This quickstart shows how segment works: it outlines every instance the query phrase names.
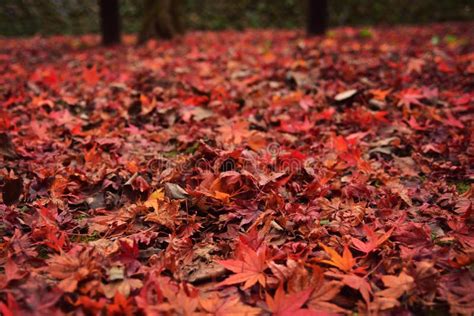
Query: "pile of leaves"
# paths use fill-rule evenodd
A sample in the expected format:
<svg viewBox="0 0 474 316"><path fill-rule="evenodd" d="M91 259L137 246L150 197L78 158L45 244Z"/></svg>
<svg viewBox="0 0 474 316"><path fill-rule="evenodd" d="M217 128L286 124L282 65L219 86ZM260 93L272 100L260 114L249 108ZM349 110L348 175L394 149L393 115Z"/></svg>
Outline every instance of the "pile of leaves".
<svg viewBox="0 0 474 316"><path fill-rule="evenodd" d="M95 36L0 40L0 268L0 310L4 315L53 314L64 313L126 315L144 314L213 315L310 315L438 312L471 315L474 311L474 259L473 162L474 47L471 23L383 29L336 28L323 38L306 39L299 31L260 31L205 33L196 32L170 42L150 42L138 48L130 37L122 47L100 48Z"/></svg>

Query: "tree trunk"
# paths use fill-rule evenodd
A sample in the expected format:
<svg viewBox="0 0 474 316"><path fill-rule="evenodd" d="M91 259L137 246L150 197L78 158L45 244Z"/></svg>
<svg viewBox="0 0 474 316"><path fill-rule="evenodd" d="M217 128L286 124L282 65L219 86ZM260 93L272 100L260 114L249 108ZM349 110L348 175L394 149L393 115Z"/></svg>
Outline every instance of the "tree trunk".
<svg viewBox="0 0 474 316"><path fill-rule="evenodd" d="M119 4L119 0L99 0L100 14L102 41L102 45L110 45L119 44L121 41L121 30L120 19Z"/></svg>
<svg viewBox="0 0 474 316"><path fill-rule="evenodd" d="M327 27L328 17L328 11L327 0L308 0L307 27L307 34L310 36L321 35L325 33Z"/></svg>
<svg viewBox="0 0 474 316"><path fill-rule="evenodd" d="M170 13L173 23L175 31L179 34L183 34L185 31L183 24L182 18L183 12L183 4L181 0L171 0L172 4L170 8Z"/></svg>
<svg viewBox="0 0 474 316"><path fill-rule="evenodd" d="M178 0L145 0L144 13L142 26L138 36L138 44L142 44L151 38L155 37L163 39L171 39L176 35L184 32L181 22L180 1Z"/></svg>

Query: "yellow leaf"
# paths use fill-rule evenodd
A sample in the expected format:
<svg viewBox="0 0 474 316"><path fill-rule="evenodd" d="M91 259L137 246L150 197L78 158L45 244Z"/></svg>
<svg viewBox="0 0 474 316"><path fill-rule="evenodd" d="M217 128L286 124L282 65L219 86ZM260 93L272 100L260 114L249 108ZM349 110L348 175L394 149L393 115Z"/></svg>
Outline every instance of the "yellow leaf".
<svg viewBox="0 0 474 316"><path fill-rule="evenodd" d="M145 206L149 208L153 208L154 210L158 210L158 203L159 201L163 201L165 196L163 189L164 188L160 188L152 193L148 199L144 203Z"/></svg>

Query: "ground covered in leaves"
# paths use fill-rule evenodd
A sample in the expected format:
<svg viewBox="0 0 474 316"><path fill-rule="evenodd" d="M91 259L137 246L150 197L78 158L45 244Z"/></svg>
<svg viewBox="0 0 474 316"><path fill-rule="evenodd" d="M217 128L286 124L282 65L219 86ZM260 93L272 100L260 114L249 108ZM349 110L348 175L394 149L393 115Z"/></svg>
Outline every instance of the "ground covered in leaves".
<svg viewBox="0 0 474 316"><path fill-rule="evenodd" d="M474 268L473 156L474 48L471 23L383 29L335 29L324 38L305 39L302 33L282 31L193 33L171 42L152 42L138 48L130 44L108 49L97 46L97 37L0 40L0 255L0 311L5 315L67 313L125 315L141 314L290 315L365 314L425 312L469 314L474 312Z"/></svg>

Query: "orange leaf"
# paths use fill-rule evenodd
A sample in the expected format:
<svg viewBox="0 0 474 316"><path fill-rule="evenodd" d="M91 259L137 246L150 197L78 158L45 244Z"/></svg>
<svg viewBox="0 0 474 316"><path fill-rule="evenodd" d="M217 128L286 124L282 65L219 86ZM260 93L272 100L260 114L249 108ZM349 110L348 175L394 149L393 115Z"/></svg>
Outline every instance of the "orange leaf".
<svg viewBox="0 0 474 316"><path fill-rule="evenodd" d="M386 97L391 93L391 89L384 90L380 89L373 89L369 91L373 96L373 98L378 100L381 101L385 101Z"/></svg>
<svg viewBox="0 0 474 316"><path fill-rule="evenodd" d="M109 304L107 307L108 314L113 315L135 315L134 309L132 305L132 299L128 299L119 292L117 292L114 298L114 299L113 303Z"/></svg>
<svg viewBox="0 0 474 316"><path fill-rule="evenodd" d="M342 256L338 254L335 250L329 247L322 244L320 244L323 249L328 253L331 259L329 260L321 260L321 262L334 266L346 272L351 271L355 264L356 264L356 260L353 257L348 247L344 246L343 254Z"/></svg>

